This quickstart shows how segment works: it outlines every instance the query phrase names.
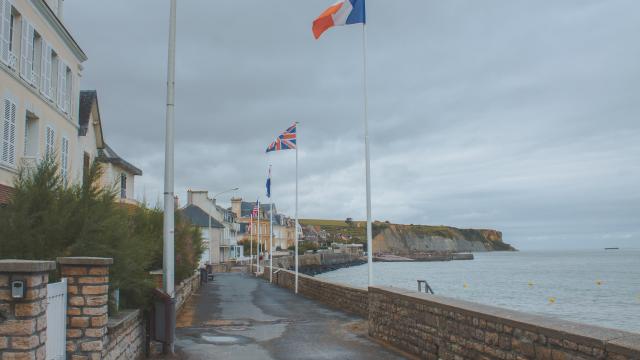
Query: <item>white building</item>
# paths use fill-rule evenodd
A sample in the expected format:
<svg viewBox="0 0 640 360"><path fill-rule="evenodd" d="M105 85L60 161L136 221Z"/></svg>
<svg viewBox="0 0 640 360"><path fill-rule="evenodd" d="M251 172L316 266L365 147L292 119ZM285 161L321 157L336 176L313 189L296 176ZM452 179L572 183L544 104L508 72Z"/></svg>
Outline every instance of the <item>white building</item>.
<svg viewBox="0 0 640 360"><path fill-rule="evenodd" d="M214 264L231 260L244 258L243 247L237 244L237 235L239 231L239 225L233 212L216 204L216 200L209 198L207 191L199 191L187 190L187 205L182 210L184 215L188 217L193 224L201 228L204 240L208 245L208 263Z"/></svg>
<svg viewBox="0 0 640 360"><path fill-rule="evenodd" d="M7 203L12 190L13 182L21 167L32 167L45 157L53 157L59 165L61 177L66 184L80 183L91 162L95 160L103 164L101 185L114 189L121 202L134 203L134 177L142 174L141 170L122 159L104 141L96 91L79 91L82 63L88 59L62 22L63 0L0 0L0 96L2 117L0 121L0 205Z"/></svg>
<svg viewBox="0 0 640 360"><path fill-rule="evenodd" d="M79 85L83 63L87 57L68 31L62 21L62 0L0 0L0 96L2 116L0 126L0 194L8 193L21 165L30 165L47 156L54 156L60 165L60 173L65 182L81 181L82 162L78 145L78 111Z"/></svg>

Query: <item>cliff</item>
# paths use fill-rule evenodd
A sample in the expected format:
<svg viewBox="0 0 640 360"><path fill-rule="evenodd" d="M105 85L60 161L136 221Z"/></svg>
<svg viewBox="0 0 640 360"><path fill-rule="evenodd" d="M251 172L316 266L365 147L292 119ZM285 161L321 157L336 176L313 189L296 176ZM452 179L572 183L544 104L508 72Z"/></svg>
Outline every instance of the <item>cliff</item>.
<svg viewBox="0 0 640 360"><path fill-rule="evenodd" d="M488 229L461 229L445 226L407 225L373 222L373 243L375 253L389 253L399 255L406 255L429 252L472 252L495 251L512 251L517 250L510 245L502 241L502 232ZM347 242L366 243L366 223L361 221L351 222L328 220L309 220L299 220L305 231L305 236L309 231L317 233L320 238L324 237L327 242Z"/></svg>

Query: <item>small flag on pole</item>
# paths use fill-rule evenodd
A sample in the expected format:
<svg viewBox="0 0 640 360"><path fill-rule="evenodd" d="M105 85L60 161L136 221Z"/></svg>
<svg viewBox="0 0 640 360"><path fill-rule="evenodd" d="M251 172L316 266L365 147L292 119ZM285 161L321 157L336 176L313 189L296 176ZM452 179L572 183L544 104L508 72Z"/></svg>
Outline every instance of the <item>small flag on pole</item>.
<svg viewBox="0 0 640 360"><path fill-rule="evenodd" d="M291 126L280 135L279 134L278 138L267 147L266 152L292 149L296 149L296 145L297 137L296 131L297 123L295 123Z"/></svg>
<svg viewBox="0 0 640 360"><path fill-rule="evenodd" d="M256 218L258 217L259 209L259 203L257 199L255 206L254 204L254 206L251 216Z"/></svg>
<svg viewBox="0 0 640 360"><path fill-rule="evenodd" d="M342 0L327 8L313 23L312 30L315 38L318 39L325 31L334 26L347 25L361 23L366 23L365 6L365 0Z"/></svg>
<svg viewBox="0 0 640 360"><path fill-rule="evenodd" d="M269 166L268 177L266 183L266 194L268 198L270 198L271 192L271 166Z"/></svg>

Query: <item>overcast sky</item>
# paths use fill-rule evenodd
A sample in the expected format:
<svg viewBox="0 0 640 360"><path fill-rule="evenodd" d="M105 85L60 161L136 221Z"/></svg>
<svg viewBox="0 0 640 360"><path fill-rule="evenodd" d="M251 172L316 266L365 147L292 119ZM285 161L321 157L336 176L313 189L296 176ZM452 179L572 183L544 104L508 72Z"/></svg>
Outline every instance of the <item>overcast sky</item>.
<svg viewBox="0 0 640 360"><path fill-rule="evenodd" d="M567 0L542 2L526 0L414 0L392 1L368 0L368 77L374 219L398 222L501 229L506 240L521 249L619 246L640 247L640 1ZM334 0L248 0L244 1L178 0L176 127L176 191L184 204L186 188L220 191L238 186L237 194L250 201L263 196L267 164L273 163L273 196L279 210L293 216L295 152L263 153L266 146L294 121L299 121L300 169L300 218L365 218L362 101L362 47L360 26L332 28L317 42L311 34L311 22ZM153 203L162 197L168 20L169 0L66 0L64 20L88 56L81 88L98 90L105 139L121 156L143 169L145 175L136 179L136 195ZM231 193L219 199L227 204Z"/></svg>

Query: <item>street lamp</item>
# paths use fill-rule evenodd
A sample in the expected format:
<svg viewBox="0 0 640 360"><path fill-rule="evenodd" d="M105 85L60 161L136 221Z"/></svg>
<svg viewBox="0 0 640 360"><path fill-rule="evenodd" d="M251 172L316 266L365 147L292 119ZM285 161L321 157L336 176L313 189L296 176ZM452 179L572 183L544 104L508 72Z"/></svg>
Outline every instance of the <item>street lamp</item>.
<svg viewBox="0 0 640 360"><path fill-rule="evenodd" d="M217 196L233 191L236 191L240 188L236 187L234 188L228 189L226 190L213 195L210 208L209 219L209 240L211 245L211 241L212 243L211 232L212 228L211 227L211 218L213 213L215 201Z"/></svg>

